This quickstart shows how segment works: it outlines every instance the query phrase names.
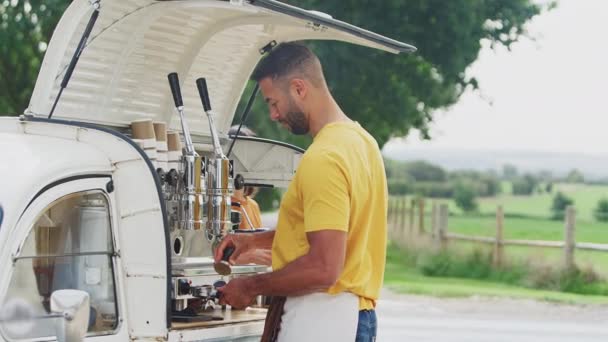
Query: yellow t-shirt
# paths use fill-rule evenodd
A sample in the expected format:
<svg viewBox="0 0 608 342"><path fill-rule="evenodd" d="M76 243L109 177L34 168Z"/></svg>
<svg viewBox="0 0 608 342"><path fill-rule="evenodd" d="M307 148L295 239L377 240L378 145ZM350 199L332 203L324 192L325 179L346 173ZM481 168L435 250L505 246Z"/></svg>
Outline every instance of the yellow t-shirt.
<svg viewBox="0 0 608 342"><path fill-rule="evenodd" d="M346 259L343 271L338 280L327 292L333 294L347 291L359 295L359 309L373 309L383 283L387 237L387 203L388 199L386 177L383 161L377 142L357 122L335 122L324 126L315 137L313 142L301 159L298 169L281 202L277 226L272 248L272 268L277 270L308 252L309 246L306 233L327 229L347 231Z"/></svg>

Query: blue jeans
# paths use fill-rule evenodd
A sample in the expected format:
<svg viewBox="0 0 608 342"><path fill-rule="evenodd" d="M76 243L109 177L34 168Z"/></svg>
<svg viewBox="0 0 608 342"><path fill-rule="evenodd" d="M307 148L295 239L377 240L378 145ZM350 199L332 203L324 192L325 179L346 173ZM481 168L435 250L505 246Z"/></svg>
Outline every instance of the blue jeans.
<svg viewBox="0 0 608 342"><path fill-rule="evenodd" d="M357 330L356 337L356 342L376 342L377 324L377 319L376 315L375 310L360 310L359 313L359 317Z"/></svg>

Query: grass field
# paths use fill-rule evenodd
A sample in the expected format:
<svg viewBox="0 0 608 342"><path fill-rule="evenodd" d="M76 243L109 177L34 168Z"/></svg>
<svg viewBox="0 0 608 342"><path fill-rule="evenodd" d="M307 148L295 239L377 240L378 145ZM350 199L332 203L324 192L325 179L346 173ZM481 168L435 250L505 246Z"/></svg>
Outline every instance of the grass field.
<svg viewBox="0 0 608 342"><path fill-rule="evenodd" d="M439 277L430 277L422 275L417 269L410 266L405 261L405 255L391 244L388 249L387 262L385 276L385 286L400 293L419 294L443 297L467 297L475 295L488 296L497 296L513 298L524 298L578 304L608 304L608 296L581 295L554 291L537 290L495 282L481 280Z"/></svg>
<svg viewBox="0 0 608 342"><path fill-rule="evenodd" d="M537 218L506 217L504 221L504 238L511 239L548 240L563 241L564 237L564 222ZM449 216L448 223L448 231L453 232L471 235L484 236L495 236L496 226L496 219L492 216L460 215ZM585 242L603 243L608 244L608 223L587 222L576 221L576 241Z"/></svg>
<svg viewBox="0 0 608 342"><path fill-rule="evenodd" d="M521 261L551 266L560 267L563 263L564 253L562 249L554 248L540 248L521 246L506 246L504 250L506 260L513 262ZM603 277L608 279L608 252L575 250L575 261L578 266L586 269L590 268ZM450 246L455 246L464 251L470 251L474 249L481 249L488 250L492 248L490 245L483 245L474 242L460 241L451 241Z"/></svg>
<svg viewBox="0 0 608 342"><path fill-rule="evenodd" d="M555 184L553 194L537 194L530 196L515 196L507 194L509 190L507 185L503 194L493 198L484 198L478 199L480 212L476 214L465 214L450 200L440 200L428 199L426 207L425 230L430 233L431 219L430 211L432 201L450 204L450 215L448 219L448 232L477 236L496 236L496 224L495 213L497 205L502 204L505 212L504 235L505 239L512 239L564 241L564 222L559 220L549 220L551 202L556 191L561 191L573 199L577 213L576 219L575 238L576 242L586 242L608 244L608 222L599 222L593 219L593 210L601 197L608 197L608 186L602 186L575 184ZM522 259L540 262L551 265L561 265L563 254L562 249L506 246L505 250L508 260ZM608 279L608 252L603 252L575 250L575 262L581 267L591 268ZM480 246L479 244L464 242L449 242L464 249Z"/></svg>
<svg viewBox="0 0 608 342"><path fill-rule="evenodd" d="M577 214L577 221L589 223L595 221L593 217L593 211L601 198L608 198L608 186L601 185L567 184L555 184L552 193L535 194L531 196L517 196L511 195L507 186L503 186L503 194L490 198L482 198L478 199L479 209L481 214L490 214L495 213L497 205L502 204L506 215L512 214L543 218L548 218L552 215L550 210L553 197L557 191L561 191L569 197L573 199ZM462 213L452 201L450 201L450 212L457 213ZM603 224L608 230L608 223Z"/></svg>
<svg viewBox="0 0 608 342"><path fill-rule="evenodd" d="M564 241L564 222L537 218L506 217L504 223L504 239ZM493 237L496 233L496 217L488 216L464 215L453 215L448 218L448 232L457 233L474 236L484 236ZM505 246L506 260L535 260L546 264L561 265L563 256L563 250L559 248L544 248L520 246ZM577 222L575 236L576 241L608 244L608 224L596 222ZM575 250L575 258L577 265L593 269L604 277L608 278L608 252ZM449 243L463 248L480 247L479 243L459 241L452 241ZM431 218L428 214L425 218L425 229L429 233L431 225Z"/></svg>

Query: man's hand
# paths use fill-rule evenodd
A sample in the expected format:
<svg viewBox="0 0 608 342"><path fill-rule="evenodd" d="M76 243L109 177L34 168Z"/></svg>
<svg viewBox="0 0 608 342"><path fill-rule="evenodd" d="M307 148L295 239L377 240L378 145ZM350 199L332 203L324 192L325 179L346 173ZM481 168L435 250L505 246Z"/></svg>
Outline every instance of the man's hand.
<svg viewBox="0 0 608 342"><path fill-rule="evenodd" d="M247 252L241 253L234 263L237 265L244 265L251 264L271 266L272 264L272 254L270 250L260 249L254 249Z"/></svg>
<svg viewBox="0 0 608 342"><path fill-rule="evenodd" d="M225 249L229 247L233 247L235 249L228 261L232 265L236 264L239 257L239 255L252 251L255 247L253 245L253 238L252 234L229 234L223 238L221 243L216 249L214 256L215 262L221 261Z"/></svg>
<svg viewBox="0 0 608 342"><path fill-rule="evenodd" d="M229 281L227 285L217 289L221 294L219 302L221 304L228 304L237 309L243 309L250 305L254 302L256 295L249 281L249 277L238 277L240 278L235 278Z"/></svg>
<svg viewBox="0 0 608 342"><path fill-rule="evenodd" d="M238 304L244 305L245 299L249 300L255 295L294 296L325 291L336 283L343 271L346 254L346 245L347 233L340 230L327 229L308 233L306 235L310 246L308 252L279 269L272 272L259 274L244 278L234 279L240 282L245 279L245 285L239 285L239 290L246 286L243 300L239 300ZM229 284L235 286L239 283L233 284L234 280ZM231 300L229 296L228 303Z"/></svg>
<svg viewBox="0 0 608 342"><path fill-rule="evenodd" d="M270 263L270 249L273 242L275 230L252 233L243 233L229 234L223 238L221 243L216 249L214 255L215 262L219 262L221 259L225 249L228 247L232 247L235 249L228 261L233 265L254 262L262 264ZM251 256L259 256L257 252L266 251L263 260L257 258L252 261Z"/></svg>

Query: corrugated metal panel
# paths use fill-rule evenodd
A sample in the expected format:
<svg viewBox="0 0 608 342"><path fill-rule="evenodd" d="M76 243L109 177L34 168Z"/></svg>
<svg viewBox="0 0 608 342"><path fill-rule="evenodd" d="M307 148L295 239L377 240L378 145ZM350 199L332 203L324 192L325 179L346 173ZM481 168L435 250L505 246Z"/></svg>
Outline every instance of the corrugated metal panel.
<svg viewBox="0 0 608 342"><path fill-rule="evenodd" d="M159 1L145 0L102 0L100 16L66 90L58 104L54 117L126 127L133 120L145 118L167 122L172 129L180 129L166 77L169 72L179 72L186 115L192 133L201 136L209 136L208 120L203 113L195 82L198 77L206 77L219 131L224 134L228 129L248 77L260 57L258 50L272 40L285 41L300 39L336 39L396 51L365 38L328 27L321 30L309 21L282 13L249 5L210 0ZM28 110L32 114L46 117L52 106L64 73L92 11L88 0L75 0L61 19L49 46Z"/></svg>

